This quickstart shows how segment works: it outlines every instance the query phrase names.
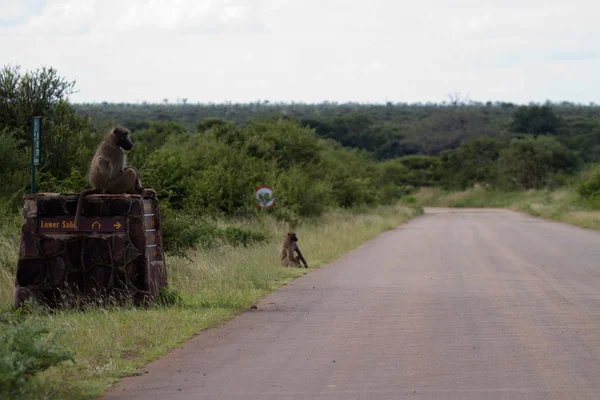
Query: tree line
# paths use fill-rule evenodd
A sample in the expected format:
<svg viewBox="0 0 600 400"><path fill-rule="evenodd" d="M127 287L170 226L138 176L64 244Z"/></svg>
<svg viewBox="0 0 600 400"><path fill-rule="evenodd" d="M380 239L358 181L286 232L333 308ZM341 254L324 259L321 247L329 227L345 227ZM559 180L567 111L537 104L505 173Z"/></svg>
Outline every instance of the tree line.
<svg viewBox="0 0 600 400"><path fill-rule="evenodd" d="M442 151L455 148L465 141L482 136L505 140L525 135L552 135L563 144L579 153L584 161L598 161L600 156L600 106L568 103L554 103L519 105L504 102L470 103L458 102L434 104L406 104L402 103L370 104L347 103L343 104L326 102L317 104L287 103L272 103L265 101L247 104L117 104L111 103L77 104L75 108L96 122L118 120L135 128L151 121L165 121L176 122L192 130L199 120L214 117L229 120L242 125L255 118L268 117L294 118L303 125L313 128L320 137L333 139L345 146L367 150L380 160L415 154L439 156Z"/></svg>
<svg viewBox="0 0 600 400"><path fill-rule="evenodd" d="M478 184L512 190L536 189L563 184L586 164L597 162L600 155L600 107L564 103L518 106L510 103L392 104L376 105L324 103L320 104L273 104L266 102L250 104L71 104L68 99L76 83L61 77L53 67L23 72L16 66L5 66L0 72L0 196L5 209L15 209L22 204L22 195L29 187L30 123L32 116L43 116L42 163L39 168L39 191L78 192L88 187L86 177L88 164L103 132L117 122L131 128L135 147L128 158L129 163L139 169L144 185L157 189L170 223L177 224L179 235L172 240L190 244L208 228L192 224L189 215L234 217L258 214L251 195L257 186L267 185L274 188L278 205L270 213L293 224L336 207L355 207L394 203L421 186L441 186L448 189L463 189ZM593 199L600 191L591 184L593 176L581 194Z"/></svg>

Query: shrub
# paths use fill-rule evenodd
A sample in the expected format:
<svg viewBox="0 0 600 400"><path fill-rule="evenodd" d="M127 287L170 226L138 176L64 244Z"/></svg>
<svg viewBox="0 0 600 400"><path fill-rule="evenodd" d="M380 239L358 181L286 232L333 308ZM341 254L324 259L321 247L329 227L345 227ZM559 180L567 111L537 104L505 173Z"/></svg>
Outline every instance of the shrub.
<svg viewBox="0 0 600 400"><path fill-rule="evenodd" d="M64 350L55 339L54 335L50 334L48 330L33 319L19 320L5 315L0 322L0 393L9 396L18 395L30 378L36 374L47 369L52 366L68 360L73 361L72 354Z"/></svg>
<svg viewBox="0 0 600 400"><path fill-rule="evenodd" d="M475 138L463 143L456 149L443 151L440 156L440 163L439 168L442 186L447 189L466 189L478 183L496 183L498 169L497 162L501 148L501 143L492 138L484 138Z"/></svg>
<svg viewBox="0 0 600 400"><path fill-rule="evenodd" d="M596 204L600 204L600 167L595 169L587 180L579 184L577 188L577 192L585 199Z"/></svg>
<svg viewBox="0 0 600 400"><path fill-rule="evenodd" d="M163 214L161 226L165 251L180 254L186 249L191 248L198 245L206 248L211 247L215 237L216 226L192 220L189 216L182 213L173 211L167 214Z"/></svg>
<svg viewBox="0 0 600 400"><path fill-rule="evenodd" d="M27 168L28 162L28 158L25 152L19 148L23 143L17 139L16 136L5 129L0 132L0 197L7 198L11 198L15 204L21 202L25 187L28 181L28 173Z"/></svg>
<svg viewBox="0 0 600 400"><path fill-rule="evenodd" d="M217 232L217 236L221 238L224 243L234 246L241 246L246 247L251 244L256 243L262 242L266 240L266 235L262 232L243 227L230 226L223 229L219 229Z"/></svg>
<svg viewBox="0 0 600 400"><path fill-rule="evenodd" d="M498 161L500 173L506 186L523 189L539 189L548 183L548 178L559 171L574 172L579 163L577 156L554 138L546 136L533 137L529 136L522 139L515 139L511 140L508 147L501 151Z"/></svg>
<svg viewBox="0 0 600 400"><path fill-rule="evenodd" d="M179 292L175 290L168 287L162 287L159 291L158 297L155 304L159 306L169 307L170 306L176 306L183 305L185 300L180 296Z"/></svg>
<svg viewBox="0 0 600 400"><path fill-rule="evenodd" d="M416 202L416 197L413 195L406 195L401 198L401 202L405 204L415 204Z"/></svg>
<svg viewBox="0 0 600 400"><path fill-rule="evenodd" d="M278 215L285 215L301 217L310 217L320 215L327 207L330 202L330 196L331 188L329 184L320 180L305 168L295 166L286 171L280 173L274 186L277 207L287 211Z"/></svg>
<svg viewBox="0 0 600 400"><path fill-rule="evenodd" d="M217 247L221 245L242 246L246 247L251 244L263 242L267 239L266 235L262 232L245 227L229 226L222 228L215 223L211 222L200 217L191 215L181 211L166 208L162 214L162 224L161 228L163 236L163 243L165 251L177 254L183 254L184 250L195 247L207 249Z"/></svg>

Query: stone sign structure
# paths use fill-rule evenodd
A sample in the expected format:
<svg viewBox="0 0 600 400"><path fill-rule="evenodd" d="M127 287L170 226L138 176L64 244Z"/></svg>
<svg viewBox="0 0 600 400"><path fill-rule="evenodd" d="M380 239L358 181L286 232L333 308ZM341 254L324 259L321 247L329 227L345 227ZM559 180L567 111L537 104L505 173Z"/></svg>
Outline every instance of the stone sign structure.
<svg viewBox="0 0 600 400"><path fill-rule="evenodd" d="M78 305L90 302L104 304L108 301L119 303L131 301L137 304L148 304L156 298L160 289L167 285L166 263L160 229L160 218L158 202L153 193L147 192L142 195L89 195L84 199L78 231L75 229L74 218L79 194L38 193L24 195L24 223L22 229L16 283L15 306L19 306L29 297L51 306L68 305Z"/></svg>

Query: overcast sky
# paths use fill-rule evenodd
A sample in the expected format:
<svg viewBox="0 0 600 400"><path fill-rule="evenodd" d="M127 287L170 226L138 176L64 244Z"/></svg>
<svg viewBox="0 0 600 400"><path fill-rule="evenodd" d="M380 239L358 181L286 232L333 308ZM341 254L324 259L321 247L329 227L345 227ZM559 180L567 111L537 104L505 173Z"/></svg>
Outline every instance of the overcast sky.
<svg viewBox="0 0 600 400"><path fill-rule="evenodd" d="M75 102L130 102L185 98L190 102L246 102L259 100L308 102L331 101L386 102L438 102L446 100L449 92L459 92L476 101L499 100L521 103L551 101L600 102L600 0L346 0L0 0L0 64L20 64L24 70L46 65L56 67L61 75L76 81L79 92L70 98Z"/></svg>

